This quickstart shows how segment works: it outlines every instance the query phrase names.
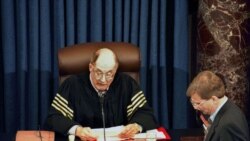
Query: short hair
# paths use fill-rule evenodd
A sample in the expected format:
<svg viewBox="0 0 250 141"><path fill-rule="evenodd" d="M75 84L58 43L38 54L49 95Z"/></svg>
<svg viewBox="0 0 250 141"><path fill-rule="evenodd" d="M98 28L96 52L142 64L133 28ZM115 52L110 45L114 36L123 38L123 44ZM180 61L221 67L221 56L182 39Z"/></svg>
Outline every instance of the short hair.
<svg viewBox="0 0 250 141"><path fill-rule="evenodd" d="M203 99L208 99L212 97L212 96L216 96L219 98L223 97L225 94L225 86L222 79L214 73L210 71L206 70L199 73L193 80L189 86L186 93L187 96L190 97L195 93L196 93Z"/></svg>

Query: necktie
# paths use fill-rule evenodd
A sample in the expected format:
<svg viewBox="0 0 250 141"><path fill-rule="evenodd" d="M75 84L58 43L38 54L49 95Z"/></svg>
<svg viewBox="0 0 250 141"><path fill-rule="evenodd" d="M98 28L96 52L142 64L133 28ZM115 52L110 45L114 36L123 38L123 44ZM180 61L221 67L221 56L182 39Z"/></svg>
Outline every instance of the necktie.
<svg viewBox="0 0 250 141"><path fill-rule="evenodd" d="M107 91L98 91L98 96L100 97L104 97Z"/></svg>
<svg viewBox="0 0 250 141"><path fill-rule="evenodd" d="M200 116L200 120L201 119L203 123L204 133L204 141L205 141L207 135L211 126L212 122L209 118L208 120L204 117L205 116L201 114Z"/></svg>
<svg viewBox="0 0 250 141"><path fill-rule="evenodd" d="M210 128L210 126L206 126L208 127L204 128L204 141L205 141L206 138Z"/></svg>

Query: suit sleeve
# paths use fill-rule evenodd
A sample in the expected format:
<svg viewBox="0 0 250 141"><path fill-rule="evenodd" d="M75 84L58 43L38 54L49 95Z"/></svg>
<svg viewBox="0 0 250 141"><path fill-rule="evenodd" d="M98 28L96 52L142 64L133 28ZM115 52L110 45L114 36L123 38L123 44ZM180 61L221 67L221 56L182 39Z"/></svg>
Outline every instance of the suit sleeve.
<svg viewBox="0 0 250 141"><path fill-rule="evenodd" d="M47 118L46 125L49 129L62 134L67 134L69 129L73 126L76 125L78 125L78 123L73 120L74 118L74 111L71 105L70 98L71 81L68 78L60 87L52 102L51 107L49 111L49 114Z"/></svg>
<svg viewBox="0 0 250 141"><path fill-rule="evenodd" d="M127 107L127 114L128 122L131 123L137 123L141 125L144 131L157 128L158 127L152 108L149 106L145 96L143 92L137 83L133 80L132 81L131 85L132 93L133 93L128 106Z"/></svg>
<svg viewBox="0 0 250 141"><path fill-rule="evenodd" d="M219 134L220 136L220 140L225 141L223 140L228 141L249 141L249 135L246 131L245 132L243 127L239 127L241 126L239 124L231 123L226 124L228 125L223 126L223 130L222 128Z"/></svg>

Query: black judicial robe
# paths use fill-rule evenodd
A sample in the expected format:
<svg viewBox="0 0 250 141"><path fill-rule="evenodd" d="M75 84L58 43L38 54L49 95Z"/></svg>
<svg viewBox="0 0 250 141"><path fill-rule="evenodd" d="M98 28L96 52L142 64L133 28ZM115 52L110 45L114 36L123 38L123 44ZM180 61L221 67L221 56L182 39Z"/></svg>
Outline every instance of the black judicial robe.
<svg viewBox="0 0 250 141"><path fill-rule="evenodd" d="M80 125L84 127L99 128L103 127L101 111L101 107L98 95L96 91L93 87L90 81L89 77L89 73L86 74L74 75L64 81L60 87L52 103L47 120L47 124L48 128L52 130L62 134L66 134L71 127L75 125ZM105 123L106 127L109 127L121 125L126 125L130 123L137 123L143 127L143 131L151 129L157 128L156 121L152 109L148 104L146 99L142 91L139 86L134 79L127 75L122 73L117 73L104 98L104 103Z"/></svg>

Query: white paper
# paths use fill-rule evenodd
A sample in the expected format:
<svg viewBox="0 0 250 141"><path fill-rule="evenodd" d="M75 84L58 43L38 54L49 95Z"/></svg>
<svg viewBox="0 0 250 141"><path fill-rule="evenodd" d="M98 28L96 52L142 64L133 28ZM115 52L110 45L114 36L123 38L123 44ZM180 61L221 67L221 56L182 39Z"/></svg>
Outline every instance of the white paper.
<svg viewBox="0 0 250 141"><path fill-rule="evenodd" d="M122 124L121 126L117 126L113 127L105 128L105 132L106 140L109 141L126 140L129 138L119 138L118 135L120 134L124 127ZM155 134L155 139L166 139L166 137L163 132L160 132L156 129L152 129L154 130L149 130L145 133L141 133L137 134L132 138L136 140L138 139L138 140L142 139L146 139L147 137L147 133L151 132ZM91 130L93 131L93 133L98 136L98 137L97 141L104 141L104 137L103 128L95 128Z"/></svg>
<svg viewBox="0 0 250 141"><path fill-rule="evenodd" d="M108 137L118 137L118 134L123 130L124 126L122 124L121 126L117 126L108 128L105 128L105 136ZM104 135L104 129L102 128L94 128L96 129L92 129L92 130L95 134L96 135L99 137L103 137Z"/></svg>
<svg viewBox="0 0 250 141"><path fill-rule="evenodd" d="M147 133L151 133L150 132L155 134L155 139L165 139L166 137L163 132L160 132L156 129L152 129L154 130L149 130L145 133L141 133L137 134L132 138L137 139L143 139L148 138L147 135Z"/></svg>
<svg viewBox="0 0 250 141"><path fill-rule="evenodd" d="M121 126L117 126L108 128L105 128L105 132L106 140L110 141L125 140L128 138L120 138L118 137L119 133L123 130L124 126L122 124ZM145 133L141 133L137 134L132 138L135 139L146 139L147 137L147 133L151 132L155 134L155 139L165 139L166 137L163 132L160 132L156 129L152 129L154 130L149 130ZM103 128L95 128L97 129L92 129L94 133L98 136L98 141L103 141L104 139L104 135L103 131L104 132Z"/></svg>

